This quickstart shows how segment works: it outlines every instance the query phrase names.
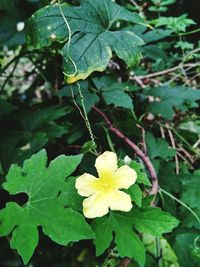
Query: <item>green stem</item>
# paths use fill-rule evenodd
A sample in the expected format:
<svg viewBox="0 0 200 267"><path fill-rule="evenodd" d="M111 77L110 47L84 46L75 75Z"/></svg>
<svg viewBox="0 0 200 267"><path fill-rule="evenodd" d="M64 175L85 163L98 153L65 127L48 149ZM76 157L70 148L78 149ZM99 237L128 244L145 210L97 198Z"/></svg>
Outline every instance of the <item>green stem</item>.
<svg viewBox="0 0 200 267"><path fill-rule="evenodd" d="M196 33L200 32L200 28L197 29L189 32L183 33L179 33L180 36L184 36Z"/></svg>
<svg viewBox="0 0 200 267"><path fill-rule="evenodd" d="M104 127L104 131L105 131L108 144L112 152L116 153L115 149L112 142L111 138L107 129Z"/></svg>
<svg viewBox="0 0 200 267"><path fill-rule="evenodd" d="M77 83L79 95L80 95L81 103L83 109L83 113L86 126L89 132L90 137L92 142L94 151L97 156L98 154L98 153L96 149L96 144L94 138L94 137L91 126L90 122L88 118L86 110L84 101L84 97L82 93L81 88L79 83Z"/></svg>
<svg viewBox="0 0 200 267"><path fill-rule="evenodd" d="M200 218L190 207L180 200L174 196L170 193L161 188L160 188L159 192L162 192L163 193L177 202L187 209L196 219L199 224L200 224Z"/></svg>
<svg viewBox="0 0 200 267"><path fill-rule="evenodd" d="M78 70L77 71L77 67L73 59L71 58L70 53L70 47L72 34L70 26L63 12L62 8L60 4L60 1L58 1L59 9L62 17L67 27L68 33L67 49L67 56L70 61L73 65L74 69L74 72L71 74L65 73L64 71L64 74L68 77L72 77L76 75Z"/></svg>
<svg viewBox="0 0 200 267"><path fill-rule="evenodd" d="M158 262L158 266L160 266L161 252L160 237L157 237L155 238L156 242L156 261Z"/></svg>

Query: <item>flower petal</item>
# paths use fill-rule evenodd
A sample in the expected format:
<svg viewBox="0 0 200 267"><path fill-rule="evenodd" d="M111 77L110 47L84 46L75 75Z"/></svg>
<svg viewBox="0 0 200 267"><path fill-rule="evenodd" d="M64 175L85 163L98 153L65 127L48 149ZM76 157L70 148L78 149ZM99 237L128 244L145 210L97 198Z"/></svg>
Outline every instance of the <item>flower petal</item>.
<svg viewBox="0 0 200 267"><path fill-rule="evenodd" d="M114 175L116 180L117 180L117 189L127 189L132 185L134 184L137 178L137 174L135 170L126 165L125 165L117 169L117 170Z"/></svg>
<svg viewBox="0 0 200 267"><path fill-rule="evenodd" d="M117 190L115 190L110 194L108 202L109 202L109 206L111 210L115 210L126 211L126 212L130 211L132 207L131 198L129 195L121 191Z"/></svg>
<svg viewBox="0 0 200 267"><path fill-rule="evenodd" d="M117 156L116 154L112 152L107 151L105 152L99 156L98 156L96 160L95 165L96 168L100 178L103 176L107 174L112 173L118 168L117 163Z"/></svg>
<svg viewBox="0 0 200 267"><path fill-rule="evenodd" d="M92 218L101 217L108 213L109 209L107 198L107 195L105 194L100 193L96 193L83 201L83 213L86 218Z"/></svg>
<svg viewBox="0 0 200 267"><path fill-rule="evenodd" d="M82 174L84 175L79 176L76 180L75 187L78 191L78 194L82 196L86 196L86 197L90 196L96 192L95 186L99 179L87 173Z"/></svg>

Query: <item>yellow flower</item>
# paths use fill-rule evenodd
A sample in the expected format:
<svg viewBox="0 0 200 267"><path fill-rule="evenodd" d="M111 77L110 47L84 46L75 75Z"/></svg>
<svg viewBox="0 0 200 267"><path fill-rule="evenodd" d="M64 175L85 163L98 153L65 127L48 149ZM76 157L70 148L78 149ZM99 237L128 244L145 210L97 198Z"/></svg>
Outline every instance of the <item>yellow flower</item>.
<svg viewBox="0 0 200 267"><path fill-rule="evenodd" d="M98 179L92 175L85 173L77 178L75 186L78 191L78 194L82 196L87 197L83 202L83 212L85 217L90 218L101 217L108 213L109 209L114 210L118 210L127 212L131 210L132 207L131 198L128 194L119 190L120 189L127 189L134 184L137 178L136 172L127 165L118 168L117 163L117 157L115 153L107 151L97 157L95 164L99 177Z"/></svg>

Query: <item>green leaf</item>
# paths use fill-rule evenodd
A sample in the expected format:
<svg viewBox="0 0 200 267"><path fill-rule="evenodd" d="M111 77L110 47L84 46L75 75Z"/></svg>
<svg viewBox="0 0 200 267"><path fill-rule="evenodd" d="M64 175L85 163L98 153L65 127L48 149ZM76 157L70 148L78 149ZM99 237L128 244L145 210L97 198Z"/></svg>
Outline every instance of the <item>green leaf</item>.
<svg viewBox="0 0 200 267"><path fill-rule="evenodd" d="M180 124L179 129L193 133L197 135L198 136L200 136L200 120L196 120L198 121L188 121Z"/></svg>
<svg viewBox="0 0 200 267"><path fill-rule="evenodd" d="M97 103L99 101L99 97L94 93L90 92L89 90L84 88L82 91L82 94L84 98L84 102L85 108L87 113L91 110L93 105ZM77 98L77 103L81 105L81 99L80 95L77 95L76 100Z"/></svg>
<svg viewBox="0 0 200 267"><path fill-rule="evenodd" d="M43 148L48 141L48 139L45 133L43 132L34 132L32 133L20 131L13 131L9 132L6 132L0 139L0 147L1 145L0 156L2 165L4 173L6 174L11 164L16 163L20 165L22 164L24 160L28 158L38 151Z"/></svg>
<svg viewBox="0 0 200 267"><path fill-rule="evenodd" d="M81 212L82 212L83 209L82 204L84 198L79 195L76 188L75 187L76 177L68 177L66 181L66 187L64 191L60 196L60 198L65 204L66 205L70 207L74 210Z"/></svg>
<svg viewBox="0 0 200 267"><path fill-rule="evenodd" d="M131 197L132 201L134 201L135 202L137 206L141 207L142 205L142 200L143 194L139 186L140 185L135 184L131 186L127 191L127 192Z"/></svg>
<svg viewBox="0 0 200 267"><path fill-rule="evenodd" d="M121 107L129 109L133 108L133 105L132 100L129 95L122 91L116 90L112 90L114 91L107 91L102 93L103 97L104 97L105 101L108 105L111 104L113 104L118 107Z"/></svg>
<svg viewBox="0 0 200 267"><path fill-rule="evenodd" d="M157 158L158 157L164 159L166 159L170 157L174 157L176 155L176 151L174 149L170 148L166 140L159 138L155 139L153 135L149 132L148 131L145 135L145 139L146 141L148 154L151 159Z"/></svg>
<svg viewBox="0 0 200 267"><path fill-rule="evenodd" d="M141 183L148 186L151 186L151 184L145 172L144 173L144 169L143 166L139 163L135 161L131 161L130 166L132 168L136 171L137 175L137 179L136 182L140 184Z"/></svg>
<svg viewBox="0 0 200 267"><path fill-rule="evenodd" d="M140 51L138 47L138 45L139 45L143 44L133 32L129 31L111 31L109 32L105 32L104 37L110 45L112 49L113 50L114 50L117 56L125 61L129 67L133 67L136 63L138 63L141 57Z"/></svg>
<svg viewBox="0 0 200 267"><path fill-rule="evenodd" d="M16 109L16 107L8 102L4 100L1 100L0 98L0 120L2 116L7 114L11 112Z"/></svg>
<svg viewBox="0 0 200 267"><path fill-rule="evenodd" d="M53 121L62 117L67 114L66 113L66 107L54 106L53 105L48 107L28 110L26 108L25 110L21 109L17 114L13 116L14 119L19 121L20 126L27 131L32 131L39 128L40 129L48 124L52 124L52 120Z"/></svg>
<svg viewBox="0 0 200 267"><path fill-rule="evenodd" d="M154 208L150 207L149 208L141 209L135 207L132 211L131 213L132 221L137 230L143 233L148 233L154 236L160 236L165 233L171 232L173 228L177 226L180 222L175 218L174 217L158 208Z"/></svg>
<svg viewBox="0 0 200 267"><path fill-rule="evenodd" d="M172 32L171 30L161 29L153 29L153 30L146 32L143 34L142 33L142 38L146 45L147 42L148 43L154 42L164 38L170 36Z"/></svg>
<svg viewBox="0 0 200 267"><path fill-rule="evenodd" d="M195 250L195 238L196 240L199 236L198 233L190 233L184 232L186 233L181 233L176 236L174 246L174 251L175 251L180 263L181 267L185 267L192 266L196 267L200 265L200 257L198 257L194 254Z"/></svg>
<svg viewBox="0 0 200 267"><path fill-rule="evenodd" d="M175 32L185 32L187 27L191 25L197 24L192 20L187 18L187 15L184 14L178 17L166 17L162 16L160 17L156 20L153 22L155 23L157 27L162 26L166 26Z"/></svg>
<svg viewBox="0 0 200 267"><path fill-rule="evenodd" d="M0 19L0 26L1 24L0 31L0 46L1 48L5 46L9 48L12 48L19 45L23 45L25 42L25 36L23 30L22 31L17 29L18 23L22 23L23 25L23 22L26 18L26 16L28 12L23 12L25 11L23 5L20 5L20 0L1 0L0 3L0 10L1 14Z"/></svg>
<svg viewBox="0 0 200 267"><path fill-rule="evenodd" d="M88 141L85 143L83 145L80 152L84 154L85 154L92 151L95 147L96 149L96 145L94 145L93 141L89 140L91 141Z"/></svg>
<svg viewBox="0 0 200 267"><path fill-rule="evenodd" d="M178 260L172 248L167 240L162 237L158 239L160 240L158 241L156 237L149 235L151 234L143 234L143 241L145 245L145 247L147 251L148 252L155 257L155 260L153 264L147 266L156 266L156 260L158 248L158 242L159 242L160 248L160 249L162 252L162 256L160 260L159 259L160 265L161 266L172 267L180 267ZM147 260L147 264L149 263Z"/></svg>
<svg viewBox="0 0 200 267"><path fill-rule="evenodd" d="M142 45L143 41L133 33L129 31L113 31L112 29L117 21L126 21L134 23L144 23L138 15L131 12L109 0L98 0L94 1L90 0L84 0L79 7L69 7L65 4L61 6L62 11L68 23L72 33L70 48L68 43L63 47L62 52L64 59L64 71L66 75L66 80L68 83L72 83L80 79L85 79L94 71L103 71L107 66L109 61L112 56L112 50L116 52L117 56L125 60L128 65L131 65L135 61L137 46ZM46 46L48 46L54 42L65 42L68 38L68 28L65 22L58 5L53 6L48 6L36 12L30 19L26 30L28 43L35 48L40 48ZM77 70L76 74L74 63L75 63ZM123 42L120 40L123 36ZM69 77L68 75L72 75L74 77Z"/></svg>
<svg viewBox="0 0 200 267"><path fill-rule="evenodd" d="M155 61L158 61L156 60L161 59L167 61L168 57L167 53L164 50L163 52L163 48L158 47L158 45L146 45L148 46L144 46L142 50L142 54L146 57L147 57Z"/></svg>
<svg viewBox="0 0 200 267"><path fill-rule="evenodd" d="M131 87L133 87L128 83L119 83L114 77L110 76L102 76L104 77L92 79L97 89L101 92L104 99L107 104L113 104L117 107L121 107L129 109L133 108L133 103L131 97L124 91L128 91L132 89Z"/></svg>
<svg viewBox="0 0 200 267"><path fill-rule="evenodd" d="M40 108L40 107L33 106L33 107L28 109L20 108L10 114L6 115L6 124L11 125L17 125L17 127L11 128L11 130L6 127L2 127L0 139L0 145L2 148L0 151L0 156L4 172L7 173L8 169L12 163L16 163L21 165L25 159L29 158L32 154L37 152L45 146L49 140L51 142L60 137L68 131L67 127L57 123L56 120L66 115L66 107L53 106Z"/></svg>
<svg viewBox="0 0 200 267"><path fill-rule="evenodd" d="M144 247L140 239L132 229L132 222L129 218L125 213L116 213L112 212L108 216L101 218L95 219L92 224L93 231L95 232L95 236L94 243L96 247L96 255L98 256L102 254L109 246L113 238L112 232L116 233L115 234L115 238L114 240L120 257L124 257L126 256L132 258L138 262L140 266L144 266L145 260L145 254Z"/></svg>
<svg viewBox="0 0 200 267"><path fill-rule="evenodd" d="M185 203L196 212L196 213L200 218L200 205L199 207L200 192L199 187L200 189L200 171L198 170L192 174L190 173L186 174L180 178L182 178L182 191L181 200ZM200 226L199 224L198 226Z"/></svg>
<svg viewBox="0 0 200 267"><path fill-rule="evenodd" d="M164 87L159 87L149 90L146 94L154 97L154 102L152 102L149 106L149 111L153 113L153 114L160 115L165 118L170 120L174 118L175 113L174 108L184 111L190 108L196 107L197 106L195 101L199 100L200 98L200 90L187 87L180 86L174 87L162 86Z"/></svg>
<svg viewBox="0 0 200 267"><path fill-rule="evenodd" d="M66 193L68 184L65 180L76 168L80 162L82 157L81 155L73 156L66 156L62 155L51 161L47 168L47 156L45 150L42 150L34 155L28 160L25 161L22 168L16 165L12 165L6 178L6 181L3 185L4 189L8 191L11 194L25 193L28 197L28 201L22 206L20 206L14 202L9 202L4 209L0 211L0 219L1 223L0 228L0 236L6 236L12 232L11 247L16 249L21 256L25 264L29 261L38 242L38 227L41 226L44 233L57 243L63 245L67 245L69 242L92 238L93 236L89 226L85 221L82 215L66 206L66 204L69 200L66 194L66 199L61 195Z"/></svg>
<svg viewBox="0 0 200 267"><path fill-rule="evenodd" d="M93 81L95 85L96 88L100 91L104 92L117 90L120 91L133 91L135 90L135 86L128 82L119 82L116 77L104 75L105 76L103 76L99 78L94 78Z"/></svg>

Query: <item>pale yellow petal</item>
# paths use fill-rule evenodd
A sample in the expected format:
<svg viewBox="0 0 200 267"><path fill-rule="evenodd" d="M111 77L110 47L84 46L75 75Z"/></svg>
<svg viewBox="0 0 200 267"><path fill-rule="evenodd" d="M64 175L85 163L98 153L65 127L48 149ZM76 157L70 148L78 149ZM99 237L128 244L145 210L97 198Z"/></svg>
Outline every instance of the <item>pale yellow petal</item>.
<svg viewBox="0 0 200 267"><path fill-rule="evenodd" d="M116 190L112 192L109 197L109 206L111 210L118 210L127 212L131 210L132 207L131 198L129 195L121 191L117 190Z"/></svg>
<svg viewBox="0 0 200 267"><path fill-rule="evenodd" d="M99 180L95 177L87 173L84 173L84 174L77 178L76 180L75 187L78 191L78 193L79 195L87 197L92 195L92 194L96 193L96 191L95 186L98 181Z"/></svg>
<svg viewBox="0 0 200 267"><path fill-rule="evenodd" d="M117 156L116 154L112 152L107 151L105 152L99 156L98 156L96 160L95 165L96 168L100 178L105 175L112 173L118 168L117 163Z"/></svg>
<svg viewBox="0 0 200 267"><path fill-rule="evenodd" d="M106 194L96 193L83 201L83 213L86 218L92 218L101 217L108 213L109 209L108 203L107 196Z"/></svg>
<svg viewBox="0 0 200 267"><path fill-rule="evenodd" d="M135 170L126 165L124 165L117 170L114 175L116 180L117 180L117 189L127 189L132 185L134 184L137 178L137 174Z"/></svg>

